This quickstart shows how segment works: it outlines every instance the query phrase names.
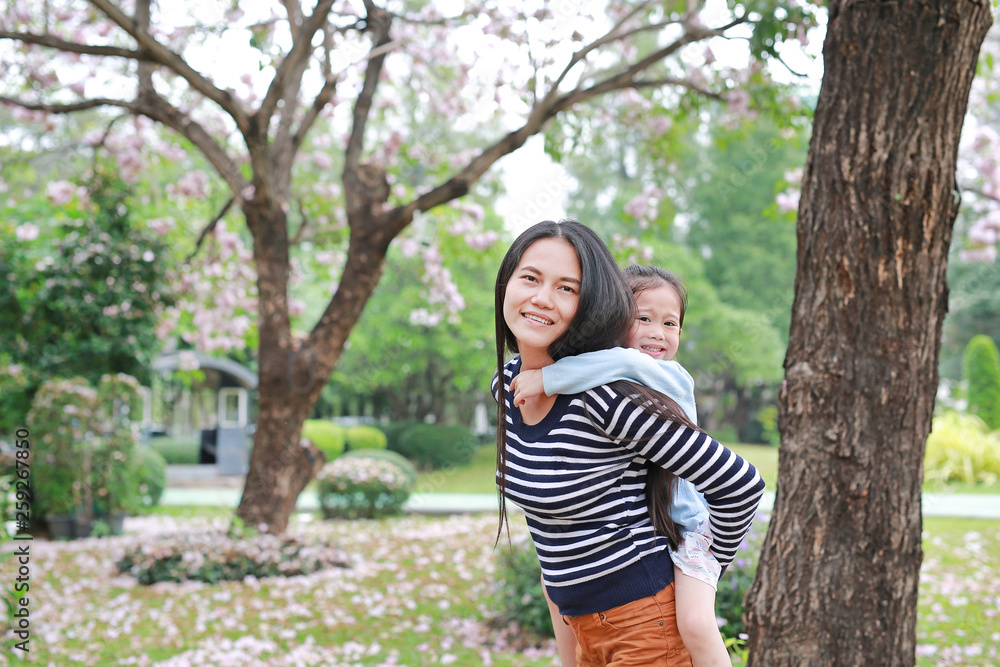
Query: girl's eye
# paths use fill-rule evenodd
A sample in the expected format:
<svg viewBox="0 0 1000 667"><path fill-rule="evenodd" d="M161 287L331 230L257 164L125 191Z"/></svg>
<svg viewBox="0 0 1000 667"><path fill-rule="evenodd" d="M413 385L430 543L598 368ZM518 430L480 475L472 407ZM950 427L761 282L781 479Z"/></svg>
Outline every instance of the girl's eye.
<svg viewBox="0 0 1000 667"><path fill-rule="evenodd" d="M676 327L677 325L675 322L671 321L666 321L665 323L664 321L664 326L672 327Z"/></svg>
<svg viewBox="0 0 1000 667"><path fill-rule="evenodd" d="M649 317L647 316L639 316L638 319L639 321L647 323L651 321Z"/></svg>

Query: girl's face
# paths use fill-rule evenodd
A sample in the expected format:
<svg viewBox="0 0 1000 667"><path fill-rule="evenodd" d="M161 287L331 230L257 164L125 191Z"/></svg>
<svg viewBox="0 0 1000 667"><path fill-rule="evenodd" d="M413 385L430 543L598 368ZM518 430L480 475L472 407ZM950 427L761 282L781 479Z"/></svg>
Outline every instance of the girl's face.
<svg viewBox="0 0 1000 667"><path fill-rule="evenodd" d="M630 333L628 343L629 347L640 350L658 360L670 360L677 352L681 330L680 321L682 303L680 296L672 286L662 285L639 293L636 297L638 309L638 318Z"/></svg>
<svg viewBox="0 0 1000 667"><path fill-rule="evenodd" d="M567 330L577 311L582 274L579 259L573 246L566 240L559 238L545 238L535 242L527 248L506 287L503 306L504 320L516 339L523 368L537 368L553 362L547 348Z"/></svg>

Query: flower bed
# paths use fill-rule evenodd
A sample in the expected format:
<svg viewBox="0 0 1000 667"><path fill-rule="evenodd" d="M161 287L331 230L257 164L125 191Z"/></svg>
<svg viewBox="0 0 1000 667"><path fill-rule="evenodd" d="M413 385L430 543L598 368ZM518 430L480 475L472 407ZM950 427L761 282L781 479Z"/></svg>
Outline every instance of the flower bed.
<svg viewBox="0 0 1000 667"><path fill-rule="evenodd" d="M333 567L347 567L343 552L323 545L310 545L293 538L262 534L246 537L232 537L223 532L197 532L193 533L181 533L139 544L125 552L116 562L118 573L133 575L141 585L168 582L199 581L210 583L266 577L304 575Z"/></svg>

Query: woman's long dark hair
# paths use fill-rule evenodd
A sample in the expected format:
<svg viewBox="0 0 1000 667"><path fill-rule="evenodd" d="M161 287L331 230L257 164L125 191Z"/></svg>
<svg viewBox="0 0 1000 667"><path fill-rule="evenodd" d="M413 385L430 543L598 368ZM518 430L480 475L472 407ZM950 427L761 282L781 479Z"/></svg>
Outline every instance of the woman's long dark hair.
<svg viewBox="0 0 1000 667"><path fill-rule="evenodd" d="M592 351L624 346L637 315L633 294L607 246L594 231L577 221L563 220L559 222L543 221L525 230L512 244L501 263L495 285L495 314L498 396L497 429L497 460L498 492L500 497L497 542L507 525L506 498L506 440L507 420L504 371L505 353L518 353L517 341L503 318L503 306L507 285L527 248L537 241L550 238L564 239L573 246L580 263L581 282L576 313L568 328L547 350L553 360ZM659 392L630 382L615 382L611 386L653 414L693 426L673 400ZM658 530L677 544L679 532L669 517L669 494L665 514L661 510L651 514Z"/></svg>
<svg viewBox="0 0 1000 667"><path fill-rule="evenodd" d="M573 246L580 264L581 280L576 314L565 332L549 346L548 353L553 360L586 352L620 346L626 339L637 313L632 294L607 246L594 231L577 221L563 220L559 222L542 221L522 232L507 251L498 271L495 287L495 314L498 396L497 429L497 460L498 492L500 497L497 541L507 525L506 499L506 434L507 422L504 367L506 353L518 353L517 340L503 318L503 307L507 285L528 247L540 240L554 238L563 239Z"/></svg>

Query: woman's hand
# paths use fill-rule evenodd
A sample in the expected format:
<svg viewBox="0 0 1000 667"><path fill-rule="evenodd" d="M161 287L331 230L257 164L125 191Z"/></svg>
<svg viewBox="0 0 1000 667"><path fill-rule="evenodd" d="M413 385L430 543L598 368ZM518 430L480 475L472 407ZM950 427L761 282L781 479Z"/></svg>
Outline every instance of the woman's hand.
<svg viewBox="0 0 1000 667"><path fill-rule="evenodd" d="M544 389L543 378L541 369L521 370L514 378L511 384L511 388L514 392L513 407L521 408L529 399L536 398L544 394Z"/></svg>

